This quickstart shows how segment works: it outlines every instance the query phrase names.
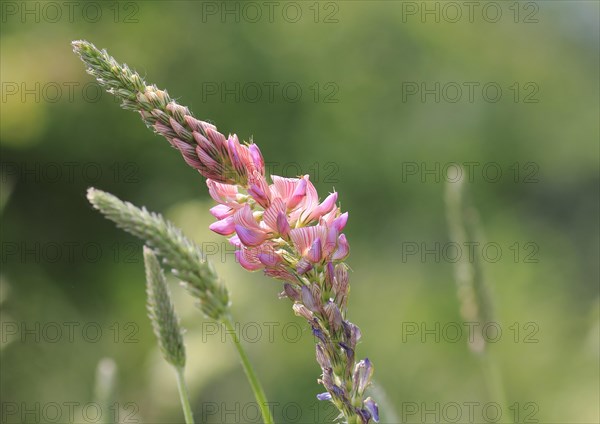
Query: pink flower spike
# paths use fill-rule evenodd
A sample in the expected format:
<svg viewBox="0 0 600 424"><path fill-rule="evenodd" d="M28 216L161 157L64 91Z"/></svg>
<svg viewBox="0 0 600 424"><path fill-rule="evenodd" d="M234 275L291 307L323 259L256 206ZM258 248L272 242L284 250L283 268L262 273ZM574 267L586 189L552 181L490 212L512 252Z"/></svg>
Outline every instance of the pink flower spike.
<svg viewBox="0 0 600 424"><path fill-rule="evenodd" d="M247 228L240 225L235 225L235 230L241 242L246 246L257 246L263 243L267 238L266 234L259 230Z"/></svg>
<svg viewBox="0 0 600 424"><path fill-rule="evenodd" d="M213 231L218 234L226 236L233 234L235 231L235 220L231 216L214 223L209 226L209 229Z"/></svg>
<svg viewBox="0 0 600 424"><path fill-rule="evenodd" d="M332 226L339 232L341 232L345 227L347 223L349 215L347 211L333 221Z"/></svg>
<svg viewBox="0 0 600 424"><path fill-rule="evenodd" d="M234 214L234 210L228 206L220 204L216 206L215 206L210 209L210 213L216 218L220 220L224 219Z"/></svg>
<svg viewBox="0 0 600 424"><path fill-rule="evenodd" d="M260 150L256 144L252 143L248 147L249 152L253 162L255 169L257 170L263 175L265 174L264 161L263 157L260 151Z"/></svg>
<svg viewBox="0 0 600 424"><path fill-rule="evenodd" d="M341 260L348 256L349 252L349 245L346 238L344 234L341 234L338 239L338 247L336 251L334 253L332 257L333 260Z"/></svg>
<svg viewBox="0 0 600 424"><path fill-rule="evenodd" d="M306 256L308 260L314 263L317 263L321 261L322 255L321 241L318 237L313 243L311 247L308 251Z"/></svg>

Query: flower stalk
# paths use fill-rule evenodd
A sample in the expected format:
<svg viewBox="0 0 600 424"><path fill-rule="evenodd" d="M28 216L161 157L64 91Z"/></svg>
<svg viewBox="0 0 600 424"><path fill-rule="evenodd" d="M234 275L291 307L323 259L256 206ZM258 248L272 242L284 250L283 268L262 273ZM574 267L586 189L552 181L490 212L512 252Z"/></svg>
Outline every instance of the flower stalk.
<svg viewBox="0 0 600 424"><path fill-rule="evenodd" d="M255 143L241 144L236 135L223 136L212 124L194 118L189 109L174 102L165 91L146 84L140 76L88 42L77 41L72 44L75 51L86 64L88 72L111 93L121 99L123 108L138 111L144 122L182 154L186 163L201 173L207 180L209 194L218 204L210 210L217 220L209 227L212 231L227 237L236 250L236 257L241 266L250 271L263 270L266 275L284 282L281 297L291 299L294 313L308 321L316 341L316 358L322 372L318 381L326 390L317 399L333 402L347 423L366 423L379 420L378 405L364 393L370 384L374 368L369 358L357 360L356 349L361 336L359 328L347 319L347 306L349 291L349 272L344 261L349 253L349 244L343 231L348 220L348 213L342 213L337 203L338 193L332 192L322 202L308 175L290 178L272 175L270 184L265 174L264 158Z"/></svg>
<svg viewBox="0 0 600 424"><path fill-rule="evenodd" d="M455 263L455 278L461 315L465 322L476 322L484 325L494 321L494 305L490 289L485 278L484 271L480 260L475 256L473 262L465 257ZM477 210L468 204L464 187L464 177L447 184L445 195L447 221L449 229L450 239L458 245L465 245L476 242L483 246L483 236ZM469 340L468 345L469 349L479 362L490 399L498 403L503 411L508 411L502 375L494 356L481 333L475 333L475 337Z"/></svg>

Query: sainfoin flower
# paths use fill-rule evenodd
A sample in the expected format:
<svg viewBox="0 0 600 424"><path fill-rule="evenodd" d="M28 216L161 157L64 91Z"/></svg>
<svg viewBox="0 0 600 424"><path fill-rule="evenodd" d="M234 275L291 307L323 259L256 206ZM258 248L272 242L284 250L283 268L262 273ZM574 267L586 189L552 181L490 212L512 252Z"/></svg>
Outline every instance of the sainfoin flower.
<svg viewBox="0 0 600 424"><path fill-rule="evenodd" d="M320 400L329 400L335 403L349 421L361 422L378 421L377 405L371 398L362 400L374 369L368 359L355 363L355 349L360 336L359 328L344 319L348 292L348 271L343 261L349 254L349 244L343 231L348 221L348 212L342 213L337 205L338 193L334 192L321 201L308 175L291 178L272 175L270 184L265 176L264 162L259 149L254 143L242 147L235 136L228 136L228 155L237 175L230 178L239 184L222 183L226 178L206 178L211 197L219 204L210 210L217 220L209 228L215 232L229 237L229 242L236 247L236 257L241 266L250 271L263 270L266 275L283 281L286 287L281 296L289 298L304 310L295 309L297 314L307 319L317 339L317 358L323 373L320 381L328 392L316 396ZM211 175L225 168L223 164L211 164ZM199 158L201 165L208 167L208 163Z"/></svg>
<svg viewBox="0 0 600 424"><path fill-rule="evenodd" d="M342 212L337 204L339 193L333 192L321 200L308 175L289 178L278 176L266 176L264 158L255 143L241 143L236 135L223 136L213 124L196 119L187 108L174 102L167 92L146 84L139 75L87 42L74 42L74 48L88 67L88 71L110 92L121 99L123 108L138 111L146 124L168 140L171 145L181 153L186 163L197 170L206 178L209 194L218 204L209 210L216 220L210 227L212 231L227 237L236 250L236 257L240 265L250 271L263 270L266 275L285 282L281 297L292 300L295 314L307 320L315 337L318 362L322 371L319 381L328 392L317 395L318 399L333 402L348 423L366 423L378 420L378 406L372 399L364 397L373 373L373 365L367 358L357 362L355 356L356 346L361 336L360 329L345 318L349 287L347 266L344 262L349 253L349 244L343 231L348 221L348 212Z"/></svg>

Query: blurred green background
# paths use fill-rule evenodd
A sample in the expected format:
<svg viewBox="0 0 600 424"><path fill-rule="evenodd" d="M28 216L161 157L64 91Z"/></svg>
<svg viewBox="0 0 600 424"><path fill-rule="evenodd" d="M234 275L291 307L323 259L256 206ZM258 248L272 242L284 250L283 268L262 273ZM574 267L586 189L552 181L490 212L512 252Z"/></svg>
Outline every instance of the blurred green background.
<svg viewBox="0 0 600 424"><path fill-rule="evenodd" d="M219 250L211 257L232 293L234 314L279 422L332 422L333 410L316 402L318 369L310 330L291 312L289 302L276 300L281 285L259 274L245 273L224 249L223 240L208 231L210 200L203 180L164 140L148 131L134 113L121 110L108 93L100 93L71 49L70 40L87 39L135 69L219 129L257 142L274 173L292 176L310 172L322 197L335 188L351 218L346 232L351 244L352 290L348 315L364 332L358 355L375 363L375 379L397 414L382 413L383 422L490 422L495 417L478 360L468 349L466 331L457 342L445 329L462 324L444 208L444 171L449 163L476 163L466 188L480 215L487 242L501 248L501 257L482 261L502 334L491 347L503 377L509 410L503 409L501 422L599 423L599 163L599 2L588 1L482 2L405 2L369 1L248 3L184 1L110 2L3 2L2 6L1 51L2 270L0 276L2 422L97 422L93 403L96 367L101 358L112 357L118 368L118 384L111 410L102 409L104 419L118 409L121 422L181 423L174 376L160 356L146 315L141 245L93 211L85 199L85 189L92 185L166 215L200 244ZM209 422L258 422L252 396L227 335L214 330L173 281L172 290L187 333L188 359L187 378L197 419ZM78 418L69 418L70 402Z"/></svg>

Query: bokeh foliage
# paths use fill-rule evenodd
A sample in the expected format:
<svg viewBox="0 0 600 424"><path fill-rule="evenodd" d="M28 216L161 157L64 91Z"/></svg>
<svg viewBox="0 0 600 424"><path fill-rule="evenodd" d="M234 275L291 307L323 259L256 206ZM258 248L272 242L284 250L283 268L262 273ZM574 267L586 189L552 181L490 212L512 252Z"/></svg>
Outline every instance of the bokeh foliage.
<svg viewBox="0 0 600 424"><path fill-rule="evenodd" d="M460 323L451 261L406 254L409 243L448 244L443 198L444 184L428 176L402 174L409 162L433 169L436 163L498 163L505 174L495 183L485 181L478 167L467 189L482 218L487 240L502 246L502 259L484 264L504 335L495 345L510 404L536 402L539 422L588 423L599 422L598 228L599 50L598 2L539 1L538 23L515 23L509 14L495 24L482 20L434 23L403 14L403 2L338 1L337 23L314 22L309 2L298 2L305 16L295 24L276 17L275 22L204 18L202 1L138 2L137 23L114 22L106 5L100 21L49 22L3 16L1 28L1 82L2 232L1 317L3 323L60 324L65 332L57 343L7 337L3 326L1 390L3 402L91 402L96 364L105 356L113 357L119 368L118 401L137 403L142 422L175 422L179 415L174 377L160 358L144 308L144 274L140 244L94 212L84 197L90 184L165 215L199 243L223 241L209 232L208 195L203 181L163 139L150 133L135 114L121 110L108 93L93 102L94 90L84 95L81 87L92 81L71 51L70 40L87 39L133 67L203 118L245 139L253 138L277 173L319 172L315 182L322 195L335 188L351 218L346 231L351 244L352 288L349 311L365 335L358 354L369 356L376 368L375 376L400 414L407 403L488 402L477 362L464 343L421 341L419 336L404 337L405 323ZM314 362L310 332L291 312L287 302L277 300L279 285L258 274L250 275L217 254L213 259L231 291L234 312L242 324L259 323L264 335L248 346L270 400L284 406L294 401L303 409L302 422L324 421L332 412L316 403L318 367ZM229 409L253 401L231 345L207 334L207 323L181 290L171 287L187 333L189 385L198 416L211 401ZM403 100L403 83L496 82L505 90L499 102L486 102L478 90L474 102L421 101L419 95ZM299 102L289 102L276 88L274 100L247 101L206 93L209 85L241 83L298 83L303 91ZM32 86L57 82L63 89L61 100L6 94L7 83ZM508 87L515 83L536 83L538 103L515 102ZM515 343L509 325L535 322L539 343ZM538 247L537 263L515 261L510 246L532 242ZM285 323L301 324L305 334L293 344L281 335ZM83 339L81 329L96 322L104 333L96 344ZM82 248L92 243L102 249L98 261L82 258ZM536 164L536 181L523 182L526 163ZM323 102L327 82L338 88L334 103ZM62 323L79 323L72 343ZM52 261L51 243L61 245L62 257ZM264 323L280 323L270 341ZM67 97L65 84L76 83L73 100ZM50 164L58 164L62 177L54 179ZM516 163L521 173L516 183L511 168ZM320 101L314 102L314 84L319 83ZM73 261L68 254L69 243L75 247Z"/></svg>

